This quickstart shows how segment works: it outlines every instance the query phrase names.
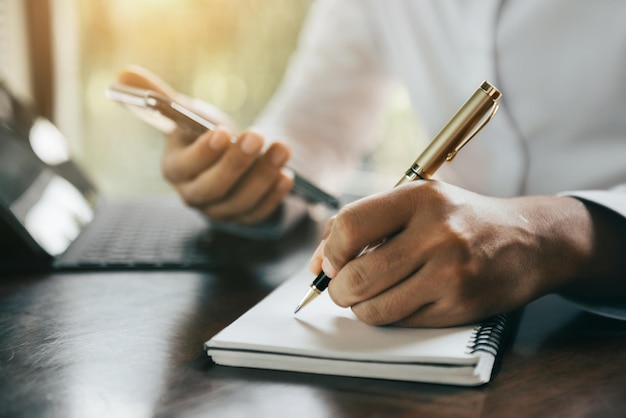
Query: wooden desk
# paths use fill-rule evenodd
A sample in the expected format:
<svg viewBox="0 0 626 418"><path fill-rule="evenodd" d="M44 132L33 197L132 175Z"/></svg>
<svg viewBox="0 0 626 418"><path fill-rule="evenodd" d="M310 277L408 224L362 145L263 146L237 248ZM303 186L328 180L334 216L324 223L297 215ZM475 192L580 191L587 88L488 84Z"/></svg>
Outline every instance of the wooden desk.
<svg viewBox="0 0 626 418"><path fill-rule="evenodd" d="M537 416L584 417L626 417L626 323L590 315L555 297L547 297L533 303L524 311L517 335L505 353L498 375L487 387L469 388L229 368L213 365L203 352L203 343L263 297L292 272L307 261L313 247L287 245L295 252L285 259L282 252L267 246L248 254L249 260L215 273L171 272L72 273L5 277L0 280L0 417L147 417L151 416L270 417L478 417Z"/></svg>

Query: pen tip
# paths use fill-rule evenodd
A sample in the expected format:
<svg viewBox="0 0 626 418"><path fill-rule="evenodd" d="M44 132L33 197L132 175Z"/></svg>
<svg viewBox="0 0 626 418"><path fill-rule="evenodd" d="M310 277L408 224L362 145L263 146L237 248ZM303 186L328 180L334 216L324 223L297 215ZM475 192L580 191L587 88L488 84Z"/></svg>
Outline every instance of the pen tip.
<svg viewBox="0 0 626 418"><path fill-rule="evenodd" d="M300 305L298 305L295 310L294 313L294 315L298 313L301 310L302 306Z"/></svg>

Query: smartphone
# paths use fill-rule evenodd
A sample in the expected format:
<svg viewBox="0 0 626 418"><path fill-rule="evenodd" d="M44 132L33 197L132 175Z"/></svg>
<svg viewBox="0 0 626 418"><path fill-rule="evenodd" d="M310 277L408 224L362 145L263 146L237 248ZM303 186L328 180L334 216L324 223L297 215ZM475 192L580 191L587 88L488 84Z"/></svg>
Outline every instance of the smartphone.
<svg viewBox="0 0 626 418"><path fill-rule="evenodd" d="M163 132L168 133L172 131L177 127L187 130L192 134L199 136L207 130L213 130L217 127L215 123L163 95L151 90L138 88L119 83L114 83L108 87L105 93L108 98L123 104L138 117ZM320 189L294 171L294 184L291 193L300 197L309 203L322 204L333 209L338 209L340 205L339 199Z"/></svg>

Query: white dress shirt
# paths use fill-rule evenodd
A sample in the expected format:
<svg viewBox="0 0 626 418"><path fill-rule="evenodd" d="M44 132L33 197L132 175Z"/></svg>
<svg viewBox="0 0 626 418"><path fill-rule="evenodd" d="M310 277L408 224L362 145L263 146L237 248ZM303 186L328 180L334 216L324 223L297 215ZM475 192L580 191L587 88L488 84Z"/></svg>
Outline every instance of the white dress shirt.
<svg viewBox="0 0 626 418"><path fill-rule="evenodd" d="M417 118L431 138L485 79L491 81L503 94L501 110L489 124L456 158L453 164L446 164L439 172L440 178L475 192L493 196L508 197L533 194L570 194L599 203L626 217L626 2L617 0L321 0L314 4L281 87L256 124L270 137L287 141L293 148L292 166L324 188L337 192L349 173L374 146L375 133L392 83L401 82L408 91Z"/></svg>

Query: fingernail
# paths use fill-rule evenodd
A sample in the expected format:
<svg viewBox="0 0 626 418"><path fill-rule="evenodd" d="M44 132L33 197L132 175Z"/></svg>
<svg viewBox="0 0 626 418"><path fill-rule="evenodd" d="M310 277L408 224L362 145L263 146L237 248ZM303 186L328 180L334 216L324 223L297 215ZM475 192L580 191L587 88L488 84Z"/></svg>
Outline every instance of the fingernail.
<svg viewBox="0 0 626 418"><path fill-rule="evenodd" d="M286 167L282 167L281 172L282 174L290 179L294 179L295 178L295 174L292 169Z"/></svg>
<svg viewBox="0 0 626 418"><path fill-rule="evenodd" d="M323 261L322 262L322 269L326 275L332 278L336 276L337 272L335 268L333 267L328 258L324 257Z"/></svg>
<svg viewBox="0 0 626 418"><path fill-rule="evenodd" d="M242 152L248 155L256 155L261 150L263 143L262 139L258 136L250 133L246 133L242 139L240 144L240 148Z"/></svg>

